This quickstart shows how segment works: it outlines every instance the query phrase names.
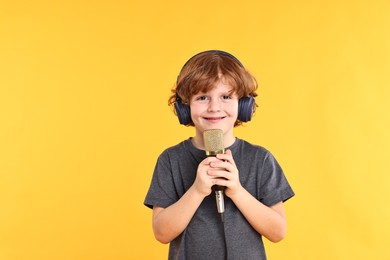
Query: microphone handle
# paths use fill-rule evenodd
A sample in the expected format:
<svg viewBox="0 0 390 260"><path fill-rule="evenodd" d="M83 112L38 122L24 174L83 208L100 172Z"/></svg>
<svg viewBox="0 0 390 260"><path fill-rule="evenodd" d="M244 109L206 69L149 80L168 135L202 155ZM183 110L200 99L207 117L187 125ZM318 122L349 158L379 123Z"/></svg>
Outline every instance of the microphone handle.
<svg viewBox="0 0 390 260"><path fill-rule="evenodd" d="M224 214L225 210L224 199L224 191L226 187L225 186L217 185L213 185L212 188L213 192L214 190L216 200L217 210L220 215L222 223L223 221L224 223ZM216 157L216 154L219 153L224 153L224 150L221 150L223 151L213 153L207 152L206 153L207 157Z"/></svg>
<svg viewBox="0 0 390 260"><path fill-rule="evenodd" d="M224 192L224 191L226 187L224 186L217 185L213 185L212 188L212 189L215 193L215 191L220 191Z"/></svg>
<svg viewBox="0 0 390 260"><path fill-rule="evenodd" d="M215 193L216 204L217 206L217 210L221 217L222 222L224 222L224 214L225 210L224 199L224 192L225 186L215 185L211 187Z"/></svg>

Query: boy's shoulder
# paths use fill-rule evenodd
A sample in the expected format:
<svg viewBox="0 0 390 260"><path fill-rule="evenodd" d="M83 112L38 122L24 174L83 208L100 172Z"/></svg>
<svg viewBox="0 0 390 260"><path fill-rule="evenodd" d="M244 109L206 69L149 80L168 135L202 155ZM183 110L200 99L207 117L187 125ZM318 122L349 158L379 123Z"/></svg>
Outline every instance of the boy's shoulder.
<svg viewBox="0 0 390 260"><path fill-rule="evenodd" d="M185 139L187 140L184 140L167 148L166 147L163 151L163 153L175 153L180 152L186 149L189 149L189 145L190 139Z"/></svg>
<svg viewBox="0 0 390 260"><path fill-rule="evenodd" d="M254 144L245 140L239 138L235 138L238 140L236 142L238 150L244 151L248 153L252 153L254 152L266 154L270 153L269 150L262 146L257 144Z"/></svg>
<svg viewBox="0 0 390 260"><path fill-rule="evenodd" d="M175 157L180 157L187 156L190 154L194 155L196 157L202 156L205 154L204 151L197 149L192 143L190 138L187 139L182 141L165 149L161 154L162 156Z"/></svg>

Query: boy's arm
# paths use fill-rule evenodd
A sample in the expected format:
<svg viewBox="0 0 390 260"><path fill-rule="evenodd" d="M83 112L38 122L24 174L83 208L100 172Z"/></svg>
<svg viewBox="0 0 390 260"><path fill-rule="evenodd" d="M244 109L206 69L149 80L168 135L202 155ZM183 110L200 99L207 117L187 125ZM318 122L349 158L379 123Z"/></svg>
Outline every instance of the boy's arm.
<svg viewBox="0 0 390 260"><path fill-rule="evenodd" d="M255 198L247 191L243 187L231 197L230 197L240 211L242 213L253 228L272 242L279 242L285 237L287 229L287 223L283 204L284 203L280 202L270 207L263 204Z"/></svg>
<svg viewBox="0 0 390 260"><path fill-rule="evenodd" d="M226 186L225 194L232 199L234 203L250 224L256 231L268 239L273 242L278 242L284 238L286 234L287 226L285 213L282 201L270 207L269 207L259 201L248 192L245 188L241 186L239 179L239 173L234 161L231 151L227 150L225 154L218 154L217 156L221 161L211 163L211 167L217 168L219 167L226 170L211 170L210 174L216 178L214 181L216 185Z"/></svg>
<svg viewBox="0 0 390 260"><path fill-rule="evenodd" d="M153 208L153 215L152 224L155 237L160 242L165 244L170 242L182 233L189 223L194 214L201 203L205 197L199 194L192 186L177 202L173 204L166 208L155 206Z"/></svg>
<svg viewBox="0 0 390 260"><path fill-rule="evenodd" d="M193 216L205 197L211 193L211 189L214 177L208 175L207 172L210 168L210 162L218 160L213 157L208 157L199 164L197 171L197 175L194 183L178 201L166 208L154 206L152 223L154 234L157 240L163 243L169 243L183 232L188 225Z"/></svg>

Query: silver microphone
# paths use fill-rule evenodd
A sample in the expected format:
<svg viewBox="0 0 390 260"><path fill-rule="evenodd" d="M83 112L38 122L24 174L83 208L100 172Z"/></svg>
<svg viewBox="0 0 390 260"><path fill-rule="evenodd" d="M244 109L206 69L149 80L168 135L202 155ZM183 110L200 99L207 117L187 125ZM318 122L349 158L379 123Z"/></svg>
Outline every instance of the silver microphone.
<svg viewBox="0 0 390 260"><path fill-rule="evenodd" d="M203 135L205 150L207 157L214 157L218 154L225 154L224 144L223 131L220 129L210 129L203 131ZM215 185L211 188L215 193L217 209L221 217L222 223L224 220L224 213L225 209L224 202L224 194L225 186Z"/></svg>

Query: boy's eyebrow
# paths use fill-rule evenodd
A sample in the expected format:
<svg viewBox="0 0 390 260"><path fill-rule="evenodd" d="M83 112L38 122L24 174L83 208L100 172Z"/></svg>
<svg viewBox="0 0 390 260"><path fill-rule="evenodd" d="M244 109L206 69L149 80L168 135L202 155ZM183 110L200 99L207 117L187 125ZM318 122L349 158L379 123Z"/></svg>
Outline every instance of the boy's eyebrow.
<svg viewBox="0 0 390 260"><path fill-rule="evenodd" d="M229 95L235 95L236 94L236 90L232 88L229 92L228 90Z"/></svg>

